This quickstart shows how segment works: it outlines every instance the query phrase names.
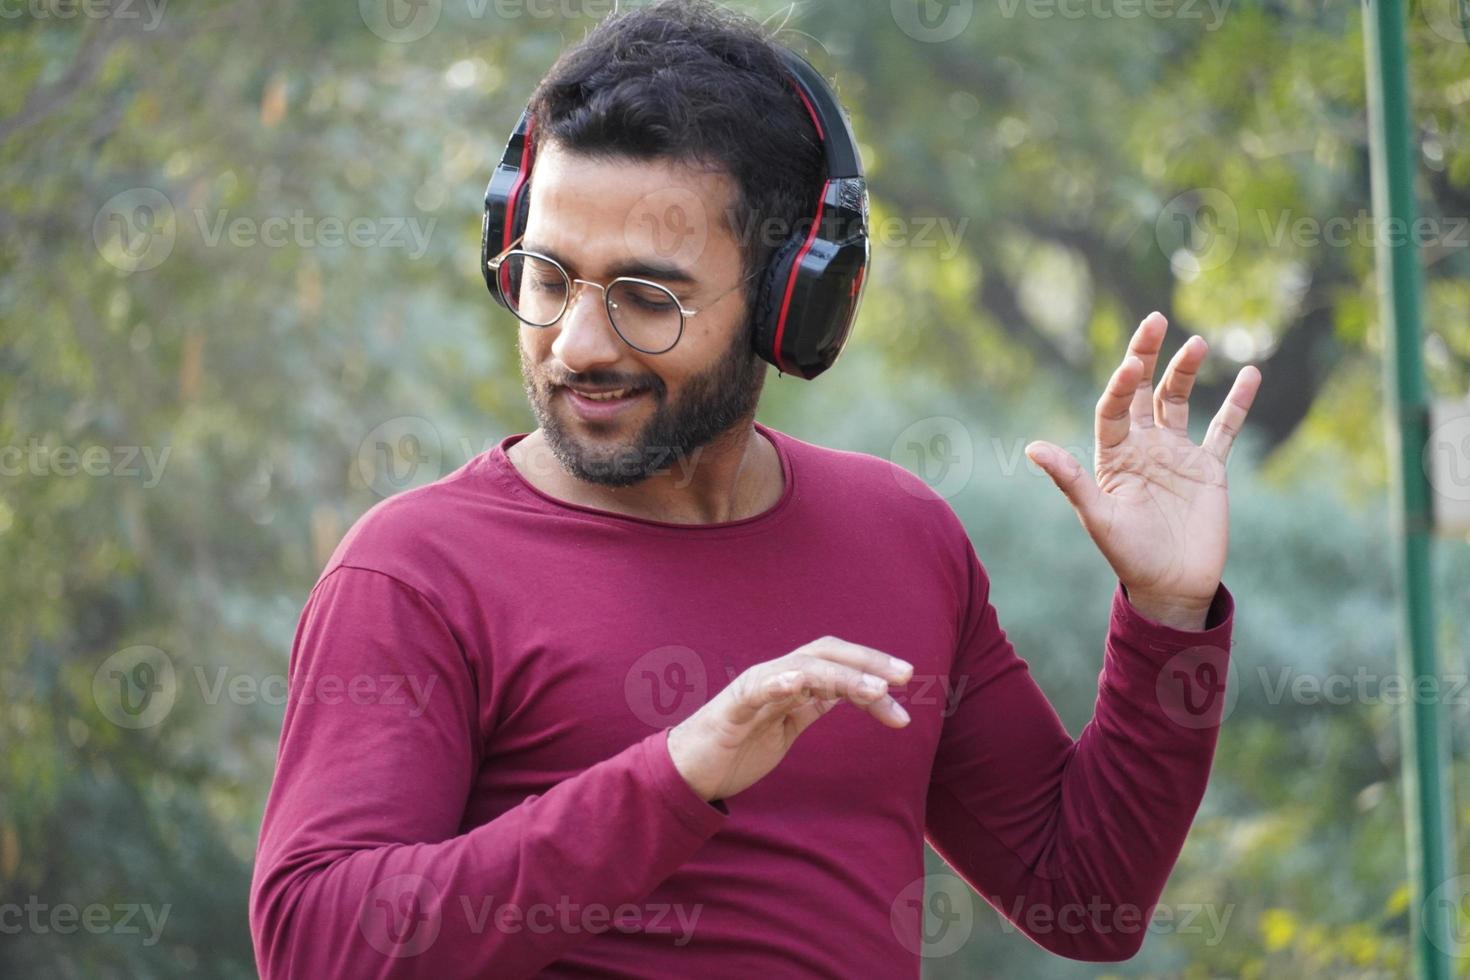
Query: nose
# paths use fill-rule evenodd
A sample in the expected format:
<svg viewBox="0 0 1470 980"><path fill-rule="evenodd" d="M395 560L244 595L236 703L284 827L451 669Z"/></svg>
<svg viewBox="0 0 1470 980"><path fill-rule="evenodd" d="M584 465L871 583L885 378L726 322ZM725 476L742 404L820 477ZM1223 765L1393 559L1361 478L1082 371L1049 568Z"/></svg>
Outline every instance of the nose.
<svg viewBox="0 0 1470 980"><path fill-rule="evenodd" d="M623 343L609 321L602 291L595 286L578 281L573 283L568 308L552 329L558 332L551 346L551 352L570 372L583 373L615 364L623 355Z"/></svg>

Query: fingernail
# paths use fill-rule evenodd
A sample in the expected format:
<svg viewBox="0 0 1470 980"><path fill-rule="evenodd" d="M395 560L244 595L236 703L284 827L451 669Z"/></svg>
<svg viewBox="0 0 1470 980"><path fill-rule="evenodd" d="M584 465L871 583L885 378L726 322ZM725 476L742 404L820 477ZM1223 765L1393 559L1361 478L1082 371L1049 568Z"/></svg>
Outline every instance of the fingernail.
<svg viewBox="0 0 1470 980"><path fill-rule="evenodd" d="M912 675L913 667L910 663L895 657L890 657L891 669L897 674L906 680Z"/></svg>
<svg viewBox="0 0 1470 980"><path fill-rule="evenodd" d="M909 714L901 704L894 702L894 708L897 715L905 724L909 723L912 720Z"/></svg>

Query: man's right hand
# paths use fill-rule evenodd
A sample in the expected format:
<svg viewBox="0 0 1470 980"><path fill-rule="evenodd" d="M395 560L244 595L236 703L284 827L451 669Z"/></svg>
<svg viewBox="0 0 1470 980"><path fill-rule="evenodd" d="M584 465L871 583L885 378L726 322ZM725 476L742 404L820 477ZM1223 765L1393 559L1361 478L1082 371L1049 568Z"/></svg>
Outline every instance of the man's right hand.
<svg viewBox="0 0 1470 980"><path fill-rule="evenodd" d="M700 709L668 732L668 749L677 770L700 797L708 801L729 798L752 785L776 768L798 736L840 701L846 700L888 727L903 728L911 722L908 713L888 693L889 684L904 685L912 675L912 665L874 649L829 636L813 641L782 657L750 667Z"/></svg>

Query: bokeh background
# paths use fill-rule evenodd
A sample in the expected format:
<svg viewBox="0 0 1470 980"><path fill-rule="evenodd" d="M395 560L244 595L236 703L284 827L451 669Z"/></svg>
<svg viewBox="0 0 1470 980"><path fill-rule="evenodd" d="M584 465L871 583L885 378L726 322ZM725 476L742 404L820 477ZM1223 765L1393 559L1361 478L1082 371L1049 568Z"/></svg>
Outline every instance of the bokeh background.
<svg viewBox="0 0 1470 980"><path fill-rule="evenodd" d="M0 689L0 905L42 909L0 933L0 976L253 976L245 900L256 833L273 766L291 637L309 588L340 535L377 500L445 474L530 421L516 367L514 321L490 303L477 269L480 204L489 171L532 87L560 50L613 7L611 0L370 0L330 3L4 0L0 5ZM1231 702L1208 795L1141 955L1124 965L1073 964L1048 955L963 888L932 924L929 977L1393 977L1411 970L1398 715L1394 588L1359 7L1346 0L754 0L738 3L834 76L864 148L874 198L875 254L865 308L841 364L813 384L771 375L760 419L812 442L886 456L927 478L961 514L992 577L1000 620L1075 736L1091 715L1113 578L1061 495L1021 454L1028 440L1050 438L1091 459L1091 408L1138 320L1155 308L1172 320L1166 355L1196 331L1212 345L1193 403L1197 438L1242 363L1259 365L1265 384L1231 462L1233 538L1225 580L1238 599ZM1424 358L1437 397L1470 392L1470 52L1460 0L1424 0L1408 10L1420 210L1427 218ZM1435 549L1438 639L1445 673L1464 678L1470 639L1470 546L1449 536ZM1462 749L1470 691L1446 692L1445 708ZM934 860L931 892L955 884Z"/></svg>

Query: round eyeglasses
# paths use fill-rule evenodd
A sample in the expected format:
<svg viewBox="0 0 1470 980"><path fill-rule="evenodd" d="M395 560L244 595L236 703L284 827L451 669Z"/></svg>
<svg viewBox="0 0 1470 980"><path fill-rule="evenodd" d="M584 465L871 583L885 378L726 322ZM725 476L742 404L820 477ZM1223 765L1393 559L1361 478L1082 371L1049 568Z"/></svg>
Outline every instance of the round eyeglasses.
<svg viewBox="0 0 1470 980"><path fill-rule="evenodd" d="M669 288L646 279L624 276L604 284L572 277L558 261L543 254L519 248L520 237L510 247L488 262L488 268L496 275L498 288L509 309L523 324L541 329L557 323L573 303L576 286L592 286L602 291L607 315L617 335L632 348L646 354L661 354L673 348L682 336L685 320L709 308L755 276L748 276L710 300L701 310L688 310Z"/></svg>

